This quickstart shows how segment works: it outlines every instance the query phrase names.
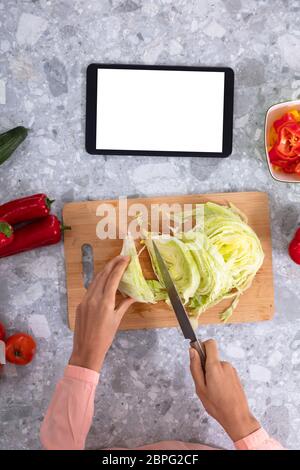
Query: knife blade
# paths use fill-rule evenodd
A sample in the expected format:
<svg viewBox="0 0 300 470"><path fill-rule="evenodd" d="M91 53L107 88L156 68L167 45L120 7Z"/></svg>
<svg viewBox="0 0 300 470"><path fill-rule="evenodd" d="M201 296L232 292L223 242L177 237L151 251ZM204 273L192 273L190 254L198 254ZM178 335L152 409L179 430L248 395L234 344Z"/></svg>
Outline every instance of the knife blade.
<svg viewBox="0 0 300 470"><path fill-rule="evenodd" d="M153 245L155 254L160 272L166 289L172 306L178 321L180 327L185 338L190 340L190 344L199 354L201 362L202 367L204 370L206 358L206 355L204 347L197 337L189 319L188 315L179 295L175 285L171 277L168 269L165 262L162 257L156 243L152 240Z"/></svg>

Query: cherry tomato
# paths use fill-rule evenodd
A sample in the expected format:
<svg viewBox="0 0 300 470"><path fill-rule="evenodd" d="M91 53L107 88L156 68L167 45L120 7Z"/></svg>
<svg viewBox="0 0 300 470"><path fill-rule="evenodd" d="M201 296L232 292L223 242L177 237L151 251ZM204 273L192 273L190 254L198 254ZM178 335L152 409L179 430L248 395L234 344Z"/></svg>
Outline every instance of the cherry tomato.
<svg viewBox="0 0 300 470"><path fill-rule="evenodd" d="M36 350L36 344L33 338L29 335L25 333L18 333L9 337L6 342L6 361L19 365L25 365L31 362L35 354Z"/></svg>
<svg viewBox="0 0 300 470"><path fill-rule="evenodd" d="M300 227L296 232L294 237L292 241L290 242L289 247L289 254L291 258L296 264L300 264Z"/></svg>
<svg viewBox="0 0 300 470"><path fill-rule="evenodd" d="M4 340L6 332L5 331L4 325L1 323L0 324L0 340Z"/></svg>

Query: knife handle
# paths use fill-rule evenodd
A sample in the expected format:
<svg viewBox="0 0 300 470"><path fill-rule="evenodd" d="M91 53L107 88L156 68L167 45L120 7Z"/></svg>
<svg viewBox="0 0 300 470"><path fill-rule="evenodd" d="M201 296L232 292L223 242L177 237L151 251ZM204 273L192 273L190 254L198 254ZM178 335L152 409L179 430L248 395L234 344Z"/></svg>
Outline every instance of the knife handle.
<svg viewBox="0 0 300 470"><path fill-rule="evenodd" d="M197 351L200 357L201 365L204 372L205 370L206 355L205 348L202 343L198 340L195 341L191 342L190 341L190 346Z"/></svg>

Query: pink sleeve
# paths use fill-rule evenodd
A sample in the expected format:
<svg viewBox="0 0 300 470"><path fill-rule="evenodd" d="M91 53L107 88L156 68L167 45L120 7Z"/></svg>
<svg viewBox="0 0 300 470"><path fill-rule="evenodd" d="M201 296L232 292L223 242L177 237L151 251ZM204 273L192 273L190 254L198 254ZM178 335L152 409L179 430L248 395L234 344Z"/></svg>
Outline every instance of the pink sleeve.
<svg viewBox="0 0 300 470"><path fill-rule="evenodd" d="M284 450L281 444L274 439L270 437L266 431L262 428L261 428L244 438L234 443L237 450Z"/></svg>
<svg viewBox="0 0 300 470"><path fill-rule="evenodd" d="M58 383L41 427L40 437L43 447L48 450L79 450L84 449L86 437L89 431L93 417L95 392L99 379L99 375L97 372L84 368L69 365L66 367L63 378Z"/></svg>

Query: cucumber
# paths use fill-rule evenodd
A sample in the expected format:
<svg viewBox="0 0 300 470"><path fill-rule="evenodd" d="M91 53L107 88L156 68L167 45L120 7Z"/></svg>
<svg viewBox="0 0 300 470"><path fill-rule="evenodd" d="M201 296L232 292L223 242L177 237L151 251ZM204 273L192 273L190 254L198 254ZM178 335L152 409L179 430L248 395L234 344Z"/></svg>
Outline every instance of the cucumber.
<svg viewBox="0 0 300 470"><path fill-rule="evenodd" d="M7 160L26 137L28 133L28 129L22 126L18 126L4 133L0 134L0 165L4 163Z"/></svg>

